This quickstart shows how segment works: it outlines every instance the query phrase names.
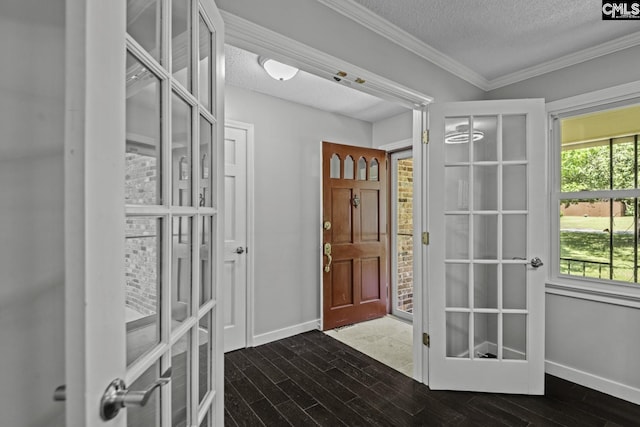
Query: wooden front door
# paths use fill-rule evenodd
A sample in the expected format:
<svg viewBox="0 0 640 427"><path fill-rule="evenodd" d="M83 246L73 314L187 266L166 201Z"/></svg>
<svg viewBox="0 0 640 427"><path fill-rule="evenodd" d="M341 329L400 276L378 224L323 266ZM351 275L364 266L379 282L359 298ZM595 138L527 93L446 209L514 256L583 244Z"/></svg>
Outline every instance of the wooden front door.
<svg viewBox="0 0 640 427"><path fill-rule="evenodd" d="M323 245L322 250L324 262L323 271L323 331L383 316L387 313L387 291L388 287L387 266L387 163L385 151L323 142Z"/></svg>

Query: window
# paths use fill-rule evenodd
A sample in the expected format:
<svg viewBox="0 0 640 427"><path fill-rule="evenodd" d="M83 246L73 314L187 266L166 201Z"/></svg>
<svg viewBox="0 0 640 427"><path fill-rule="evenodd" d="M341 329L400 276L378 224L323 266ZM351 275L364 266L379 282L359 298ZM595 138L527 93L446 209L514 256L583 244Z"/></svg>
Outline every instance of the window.
<svg viewBox="0 0 640 427"><path fill-rule="evenodd" d="M558 247L557 260L557 271L559 275L625 283L633 285L640 283L638 244L639 219L638 212L640 193L638 174L640 142L640 105L560 118L558 125L560 133L559 162L559 178L556 183L555 200L559 217L557 239Z"/></svg>

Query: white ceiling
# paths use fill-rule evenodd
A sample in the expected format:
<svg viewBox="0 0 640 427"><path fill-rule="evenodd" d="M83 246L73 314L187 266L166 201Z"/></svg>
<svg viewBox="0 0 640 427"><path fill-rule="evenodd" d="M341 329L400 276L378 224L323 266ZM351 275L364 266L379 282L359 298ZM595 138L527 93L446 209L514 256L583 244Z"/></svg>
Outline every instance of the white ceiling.
<svg viewBox="0 0 640 427"><path fill-rule="evenodd" d="M226 83L235 86L287 100L322 110L374 123L373 122L400 114L408 110L398 104L380 99L368 94L336 82L300 70L295 77L287 81L278 81L268 76L264 69L259 65L258 55L226 44L225 49Z"/></svg>
<svg viewBox="0 0 640 427"><path fill-rule="evenodd" d="M328 6L437 64L483 89L488 90L567 66L627 47L640 44L640 21L602 21L601 16L602 2L598 0L346 0L317 0ZM405 107L372 96L335 82L302 71L290 81L281 82L270 79L258 64L256 55L228 45L225 50L227 67L226 76L227 83L313 107L371 122L396 115L406 111Z"/></svg>

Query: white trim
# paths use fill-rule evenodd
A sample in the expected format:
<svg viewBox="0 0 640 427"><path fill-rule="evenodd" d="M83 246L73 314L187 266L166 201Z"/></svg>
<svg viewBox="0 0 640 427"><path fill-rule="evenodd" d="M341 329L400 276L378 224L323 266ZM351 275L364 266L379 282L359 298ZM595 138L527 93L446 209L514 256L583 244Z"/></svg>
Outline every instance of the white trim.
<svg viewBox="0 0 640 427"><path fill-rule="evenodd" d="M432 97L401 85L393 81L378 75L292 39L225 11L221 11L223 17L226 24L226 41L231 45L279 60L290 63L305 71L325 78L332 79L338 70L344 71L355 80L359 77L365 80L365 84L352 84L359 90L381 98L399 103L408 108L424 105L433 101Z"/></svg>
<svg viewBox="0 0 640 427"><path fill-rule="evenodd" d="M377 149L383 150L389 152L405 150L409 150L412 149L413 142L413 138L406 139L390 143L379 146Z"/></svg>
<svg viewBox="0 0 640 427"><path fill-rule="evenodd" d="M554 71L565 68L584 62L609 54L635 46L640 44L640 32L625 36L563 56L563 57L552 60L512 73L493 79L489 81L488 90L492 90L545 74Z"/></svg>
<svg viewBox="0 0 640 427"><path fill-rule="evenodd" d="M483 90L489 90L490 82L483 76L417 38L352 0L316 0L324 5L387 39L413 53Z"/></svg>
<svg viewBox="0 0 640 427"><path fill-rule="evenodd" d="M254 202L255 198L254 179L255 166L254 143L254 125L233 120L225 120L225 128L229 127L246 131L247 136L246 147L246 223L246 243L247 247L246 258L246 341L246 347L252 347L255 328L255 302L254 298L255 282L255 259L254 255L255 243L255 213Z"/></svg>
<svg viewBox="0 0 640 427"><path fill-rule="evenodd" d="M428 330L428 278L426 273L428 269L427 250L421 241L421 232L427 229L427 213L426 206L429 189L426 179L427 156L428 146L422 143L422 131L428 129L426 110L413 110L413 117L412 149L413 159L413 209L414 257L413 270L414 284L413 295L414 301L413 320L413 379L428 385L429 381L428 372L429 348L423 345L423 333Z"/></svg>
<svg viewBox="0 0 640 427"><path fill-rule="evenodd" d="M306 322L265 333L253 336L252 338L253 346L258 346L293 336L306 332L320 329L320 319L316 319L311 321Z"/></svg>
<svg viewBox="0 0 640 427"><path fill-rule="evenodd" d="M637 81L587 93L555 101L546 104L547 114L554 115L560 114L569 110L574 110L592 107L608 103L618 102L640 97L640 80Z"/></svg>
<svg viewBox="0 0 640 427"><path fill-rule="evenodd" d="M552 361L546 359L545 364L545 369L546 373L583 386L602 392L627 401L640 405L640 389L614 381Z"/></svg>
<svg viewBox="0 0 640 427"><path fill-rule="evenodd" d="M604 290L593 287L587 287L576 284L553 282L546 282L546 294L557 295L608 304L634 308L640 308L640 293L635 294L615 292L611 290ZM602 285L611 288L613 284L604 284Z"/></svg>
<svg viewBox="0 0 640 427"><path fill-rule="evenodd" d="M361 25L464 80L485 91L489 91L597 58L609 54L635 46L640 44L640 32L635 33L572 53L571 54L492 79L488 79L480 74L434 48L352 0L317 0L317 1Z"/></svg>

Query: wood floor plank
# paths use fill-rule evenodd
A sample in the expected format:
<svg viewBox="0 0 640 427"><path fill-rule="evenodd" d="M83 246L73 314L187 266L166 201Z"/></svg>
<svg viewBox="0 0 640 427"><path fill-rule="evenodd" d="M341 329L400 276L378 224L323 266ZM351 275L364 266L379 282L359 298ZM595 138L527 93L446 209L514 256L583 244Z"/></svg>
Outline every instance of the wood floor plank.
<svg viewBox="0 0 640 427"><path fill-rule="evenodd" d="M288 378L288 376L279 369L272 364L269 360L262 356L259 352L254 349L248 348L245 354L248 360L273 382L275 384Z"/></svg>
<svg viewBox="0 0 640 427"><path fill-rule="evenodd" d="M302 409L306 409L319 403L310 395L297 384L290 379L286 380L281 382L277 385L286 395Z"/></svg>
<svg viewBox="0 0 640 427"><path fill-rule="evenodd" d="M316 426L318 425L312 417L304 411L295 403L291 400L287 400L276 407L281 414L286 418L291 425L296 426Z"/></svg>
<svg viewBox="0 0 640 427"><path fill-rule="evenodd" d="M255 412L265 426L269 427L272 426L291 426L292 424L285 418L282 415L270 401L266 399L262 399L251 404L251 409Z"/></svg>
<svg viewBox="0 0 640 427"><path fill-rule="evenodd" d="M234 386L230 384L225 384L225 397L224 402L225 408L236 424L240 426L263 426L263 424L241 395Z"/></svg>
<svg viewBox="0 0 640 427"><path fill-rule="evenodd" d="M273 405L277 405L289 399L288 398L277 385L276 385L268 378L255 366L250 366L245 369L244 373L247 377L256 387Z"/></svg>

